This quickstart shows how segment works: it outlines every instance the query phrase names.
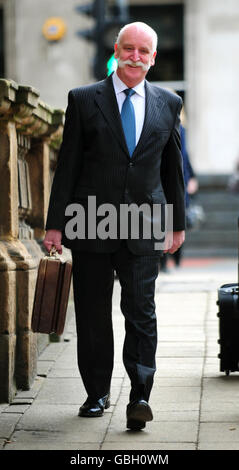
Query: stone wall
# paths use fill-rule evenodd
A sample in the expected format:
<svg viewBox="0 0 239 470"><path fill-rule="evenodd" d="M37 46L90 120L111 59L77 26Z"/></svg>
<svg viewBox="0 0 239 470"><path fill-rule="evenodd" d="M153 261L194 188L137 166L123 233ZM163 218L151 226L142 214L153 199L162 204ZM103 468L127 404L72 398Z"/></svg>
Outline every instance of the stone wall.
<svg viewBox="0 0 239 470"><path fill-rule="evenodd" d="M65 108L67 101L67 90L89 83L94 81L91 64L94 56L94 46L91 42L79 37L76 31L91 28L94 22L92 18L75 12L76 6L87 3L85 0L39 0L0 0L0 4L4 8L5 32L5 76L10 77L19 83L30 84L40 90L42 99L53 107L58 106ZM66 27L66 33L61 39L54 41L47 41L42 32L45 21L53 17L60 17Z"/></svg>
<svg viewBox="0 0 239 470"><path fill-rule="evenodd" d="M41 244L44 234L44 229L52 177L56 163L57 153L61 140L63 127L64 111L51 109L39 99L39 93L31 87L17 85L14 81L0 79L0 188L1 192L0 203L0 402L11 402L17 389L29 389L36 375L36 367L38 354L49 341L48 335L39 335L31 332L31 317L37 271L39 261L43 254Z"/></svg>

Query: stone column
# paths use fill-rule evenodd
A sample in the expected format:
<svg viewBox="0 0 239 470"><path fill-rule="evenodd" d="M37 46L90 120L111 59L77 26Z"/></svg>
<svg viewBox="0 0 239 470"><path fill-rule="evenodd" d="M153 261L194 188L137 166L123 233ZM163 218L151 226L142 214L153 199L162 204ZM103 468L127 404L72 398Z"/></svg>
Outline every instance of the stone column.
<svg viewBox="0 0 239 470"><path fill-rule="evenodd" d="M58 149L61 140L64 111L54 111L39 100L39 93L31 87L18 86L12 81L0 80L0 182L2 190L2 196L0 202L0 217L1 221L0 236L0 401L11 401L17 389L29 389L36 375L38 351L42 349L49 341L48 335L39 335L31 332L31 318L37 272L39 261L43 254L41 247L41 241L43 237L50 187L50 170L49 157L50 147Z"/></svg>
<svg viewBox="0 0 239 470"><path fill-rule="evenodd" d="M8 243L18 238L18 191L17 156L16 131L14 123L7 120L0 120L0 184L1 188L0 209L0 218L1 222L0 229L0 401L8 401L12 399L16 390L15 377L16 326L16 264L11 258L8 252ZM12 104L16 98L17 85L13 83L5 83L2 84L0 91L0 114L7 117Z"/></svg>
<svg viewBox="0 0 239 470"><path fill-rule="evenodd" d="M238 110L239 94L238 80L239 68L238 48L239 36L239 2L235 0L185 0L185 77L188 84L186 106L187 113L188 145L193 165L197 173L208 175L216 175L231 174L239 157L238 128L238 122L239 114Z"/></svg>

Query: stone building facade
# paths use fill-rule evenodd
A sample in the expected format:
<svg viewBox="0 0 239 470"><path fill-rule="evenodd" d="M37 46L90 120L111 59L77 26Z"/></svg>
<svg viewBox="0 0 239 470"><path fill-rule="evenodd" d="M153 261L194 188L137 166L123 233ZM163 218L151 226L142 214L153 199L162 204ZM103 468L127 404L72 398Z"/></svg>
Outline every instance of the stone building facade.
<svg viewBox="0 0 239 470"><path fill-rule="evenodd" d="M238 73L239 69L238 47L239 43L239 4L236 0L154 0L146 3L142 0L129 0L129 10L135 20L144 6L145 22L150 8L155 7L153 25L164 27L160 22L160 7L170 5L174 8L181 4L183 8L183 44L185 99L187 114L188 142L191 158L198 174L230 174L233 170L239 154L239 147L237 126L239 109L235 104L239 101ZM74 87L94 81L91 71L91 67L94 56L94 46L76 35L77 31L92 27L92 18L76 13L75 6L91 2L84 0L40 0L0 0L0 6L4 10L5 70L5 77L12 79L19 83L33 86L40 91L42 98L53 107L65 108L67 100L67 91ZM42 28L45 20L53 16L61 17L65 23L67 30L62 40L50 42L42 35ZM158 62L160 68L161 52L159 39Z"/></svg>

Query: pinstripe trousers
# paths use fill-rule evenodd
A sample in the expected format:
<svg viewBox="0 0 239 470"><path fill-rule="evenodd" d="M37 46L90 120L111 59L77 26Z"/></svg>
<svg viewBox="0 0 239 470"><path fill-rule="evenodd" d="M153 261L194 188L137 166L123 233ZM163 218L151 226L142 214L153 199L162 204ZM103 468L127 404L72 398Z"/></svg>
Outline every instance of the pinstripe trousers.
<svg viewBox="0 0 239 470"><path fill-rule="evenodd" d="M152 387L154 374L156 369L155 360L157 341L157 327L154 296L155 292L155 281L158 275L159 255L152 256L136 255L129 251L126 241L122 241L119 250L113 253L99 253L72 251L73 267L73 282L75 309L76 313L78 363L80 373L89 398L95 400L109 393L113 367L114 349L114 339L112 323L112 299L114 280L114 270L117 273L121 287L121 310L125 319L125 336L123 350L123 362L131 382L130 400L143 398L148 401Z"/></svg>

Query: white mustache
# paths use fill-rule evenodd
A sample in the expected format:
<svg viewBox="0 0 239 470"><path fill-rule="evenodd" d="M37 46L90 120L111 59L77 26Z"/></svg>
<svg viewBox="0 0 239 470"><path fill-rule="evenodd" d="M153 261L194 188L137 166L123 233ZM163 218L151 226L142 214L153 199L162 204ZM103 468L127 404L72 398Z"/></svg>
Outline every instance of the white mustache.
<svg viewBox="0 0 239 470"><path fill-rule="evenodd" d="M148 71L150 67L150 65L149 64L145 64L140 61L138 61L134 62L130 60L126 60L124 61L120 59L118 59L118 65L121 69L122 68L126 65L130 65L134 67L140 67L144 70L142 71Z"/></svg>

